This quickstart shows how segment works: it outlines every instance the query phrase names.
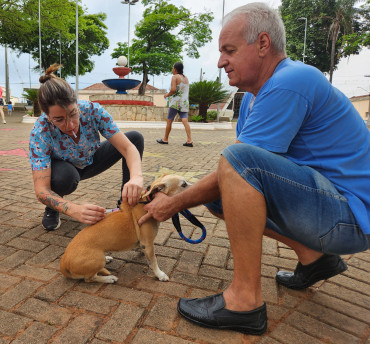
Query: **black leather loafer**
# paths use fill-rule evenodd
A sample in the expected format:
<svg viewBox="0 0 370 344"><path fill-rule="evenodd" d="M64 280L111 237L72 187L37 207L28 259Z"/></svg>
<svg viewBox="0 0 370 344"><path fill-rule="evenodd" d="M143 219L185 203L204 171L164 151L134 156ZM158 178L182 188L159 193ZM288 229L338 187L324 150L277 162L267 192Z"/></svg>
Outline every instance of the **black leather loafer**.
<svg viewBox="0 0 370 344"><path fill-rule="evenodd" d="M161 139L157 139L156 142L160 144L168 144L168 142L166 142Z"/></svg>
<svg viewBox="0 0 370 344"><path fill-rule="evenodd" d="M251 311L239 312L225 309L225 302L222 293L204 298L192 299L187 299L181 298L178 303L178 312L187 319L199 325L211 328L227 330L233 330L247 334L260 335L266 331L267 327L267 320L266 305L265 303L260 307Z"/></svg>
<svg viewBox="0 0 370 344"><path fill-rule="evenodd" d="M348 268L346 264L340 256L336 255L331 255L325 254L314 262L308 265L302 265L299 261L294 272L280 271L276 274L276 281L280 284L288 288L293 289L304 289L309 287L321 280L324 280L346 271Z"/></svg>

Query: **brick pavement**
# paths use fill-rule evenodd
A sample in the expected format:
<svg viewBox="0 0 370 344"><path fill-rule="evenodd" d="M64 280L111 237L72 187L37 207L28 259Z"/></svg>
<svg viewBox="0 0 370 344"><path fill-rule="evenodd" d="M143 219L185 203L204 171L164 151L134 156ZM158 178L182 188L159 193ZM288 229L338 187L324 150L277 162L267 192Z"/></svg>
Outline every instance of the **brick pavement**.
<svg viewBox="0 0 370 344"><path fill-rule="evenodd" d="M36 201L27 155L29 134L32 124L21 124L21 113L14 113L12 117L7 117L8 124L0 126L0 343L63 343L81 344L128 343L269 343L333 343L338 344L369 343L370 303L370 253L366 252L344 257L350 267L348 271L327 281L319 283L305 291L293 291L276 285L274 277L279 268L294 269L296 261L292 251L270 239L264 239L262 276L263 294L268 308L269 326L266 334L260 337L243 335L235 332L211 330L192 325L177 314L176 306L179 296L197 297L209 295L224 289L231 280L233 264L225 225L200 207L193 211L206 226L208 236L202 244L192 245L180 240L170 221L162 224L156 240L156 249L160 267L170 276L170 282L158 282L150 271L142 254L134 251L114 253L114 260L109 267L119 279L115 285L107 285L68 280L59 272L59 259L68 243L83 226L70 218L62 216L63 223L58 231L46 233L40 224L44 206ZM183 174L193 182L216 167L221 149L234 141L234 130L215 131L193 130L195 148L182 147L186 135L183 130L172 130L169 146L156 144L154 139L162 137L163 129L139 129L144 134L146 143L143 164L146 185L165 171ZM114 207L120 188L120 169L118 164L102 175L80 183L78 190L68 198L78 202L94 202L105 207ZM188 236L195 231L193 227L184 223L183 228Z"/></svg>

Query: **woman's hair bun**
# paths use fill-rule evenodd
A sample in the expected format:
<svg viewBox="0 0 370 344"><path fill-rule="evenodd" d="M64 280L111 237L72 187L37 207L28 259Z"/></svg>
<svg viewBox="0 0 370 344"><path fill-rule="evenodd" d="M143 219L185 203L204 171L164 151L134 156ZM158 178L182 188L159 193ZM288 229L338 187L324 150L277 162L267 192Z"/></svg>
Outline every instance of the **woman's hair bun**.
<svg viewBox="0 0 370 344"><path fill-rule="evenodd" d="M39 82L42 83L44 83L49 80L57 77L52 73L58 70L62 65L55 63L52 65L46 70L45 75L43 75L39 78Z"/></svg>
<svg viewBox="0 0 370 344"><path fill-rule="evenodd" d="M41 77L40 75L39 82L43 84L44 83L52 78L52 76L50 75L42 75Z"/></svg>

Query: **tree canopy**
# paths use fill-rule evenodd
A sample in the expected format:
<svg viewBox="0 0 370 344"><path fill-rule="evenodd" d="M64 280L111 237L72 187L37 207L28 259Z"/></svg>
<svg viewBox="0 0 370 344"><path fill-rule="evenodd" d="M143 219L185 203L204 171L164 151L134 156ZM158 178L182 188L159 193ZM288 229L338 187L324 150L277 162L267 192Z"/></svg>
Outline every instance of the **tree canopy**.
<svg viewBox="0 0 370 344"><path fill-rule="evenodd" d="M195 58L199 58L198 48L203 46L212 39L209 23L214 19L212 13L193 14L187 9L182 6L178 7L164 0L142 0L142 3L147 7L144 12L141 21L136 25L135 36L130 47L130 66L134 73L142 73L143 77L141 85L139 90L139 94L144 94L149 75L157 75L170 72L174 63L182 60L182 54L184 51L188 57ZM119 43L117 48L115 48L111 56L117 58L122 55L127 55L127 43Z"/></svg>
<svg viewBox="0 0 370 344"><path fill-rule="evenodd" d="M366 21L366 10L362 10L354 6L359 1L353 0L282 0L280 11L286 28L287 44L287 55L293 59L301 60L303 52L305 24L303 18L307 18L307 30L305 62L318 68L323 72L328 72L331 76L339 61L340 57L346 55L345 49L347 44L347 55L353 53L357 53L366 42L355 42L353 50L349 48L351 36L354 42L358 36L365 33L369 25L368 12ZM348 36L348 41L343 38Z"/></svg>
<svg viewBox="0 0 370 344"><path fill-rule="evenodd" d="M356 24L358 27L355 33L348 34L343 36L342 40L343 48L343 56L348 56L352 54L358 54L363 47L370 47L370 0L367 0L366 4L362 4L355 15Z"/></svg>
<svg viewBox="0 0 370 344"><path fill-rule="evenodd" d="M74 76L76 71L75 63L76 59L76 4L74 0L41 0L41 53L42 67L43 71L52 64L60 61L60 55L63 66L62 77ZM18 53L29 53L35 61L39 62L39 34L38 11L38 0L21 1L17 0L0 0L0 44L6 44ZM91 60L91 56L100 55L108 48L109 43L104 22L107 16L103 13L87 15L82 7L78 6L79 44L79 74L82 75L93 70L94 64ZM37 65L36 69L41 68Z"/></svg>

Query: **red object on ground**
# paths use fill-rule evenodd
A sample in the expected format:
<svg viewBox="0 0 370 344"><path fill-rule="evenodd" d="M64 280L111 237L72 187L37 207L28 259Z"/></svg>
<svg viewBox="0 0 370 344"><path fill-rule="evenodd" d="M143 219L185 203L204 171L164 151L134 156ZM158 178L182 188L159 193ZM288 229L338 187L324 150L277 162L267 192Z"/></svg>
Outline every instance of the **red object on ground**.
<svg viewBox="0 0 370 344"><path fill-rule="evenodd" d="M17 156L28 157L28 152L27 152L22 148L17 148L19 149L15 149L7 151L0 151L0 155Z"/></svg>

